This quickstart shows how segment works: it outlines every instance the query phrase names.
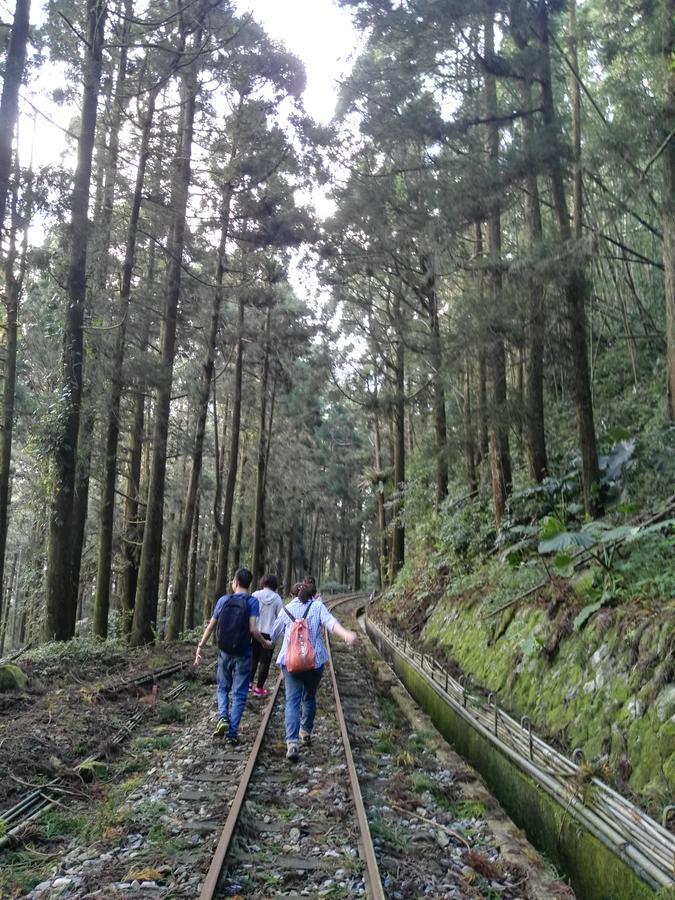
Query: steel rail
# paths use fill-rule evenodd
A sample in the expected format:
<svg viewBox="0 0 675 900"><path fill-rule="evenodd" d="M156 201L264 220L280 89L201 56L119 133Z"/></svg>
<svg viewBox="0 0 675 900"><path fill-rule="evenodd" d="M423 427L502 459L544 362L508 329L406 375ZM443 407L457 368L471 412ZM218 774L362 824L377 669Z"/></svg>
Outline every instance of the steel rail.
<svg viewBox="0 0 675 900"><path fill-rule="evenodd" d="M262 718L243 773L241 777L224 826L199 896L199 900L212 900L216 894L225 863L245 800L251 778L257 762L274 706L278 697L283 677L280 673ZM366 866L369 895L374 900L384 900L384 896L367 820L349 742L331 657L330 668L336 701L337 715L346 756L351 788L361 836L361 847ZM329 608L356 598L359 594L337 599ZM327 643L329 656L331 647Z"/></svg>
<svg viewBox="0 0 675 900"><path fill-rule="evenodd" d="M164 678L170 675L183 670L187 665L184 661L151 671L115 685L102 686L96 693L104 695L115 695L128 688L141 685L147 682Z"/></svg>
<svg viewBox="0 0 675 900"><path fill-rule="evenodd" d="M384 900L385 895L381 880L373 843L351 748L345 717L340 698L335 669L329 640L326 644L328 650L331 678L336 706L336 712L347 763L347 768L354 804L357 819L361 836L360 842L362 855L366 868L368 896L374 900Z"/></svg>
<svg viewBox="0 0 675 900"><path fill-rule="evenodd" d="M376 623L370 618L369 623L391 647L394 652L399 653L430 682L434 690L451 705L457 714L527 773L601 841L654 887L671 886L675 870L675 838L647 815L595 777L588 782L597 788L592 809L586 806L569 781L575 777L584 780L580 767L547 744L498 708L496 700L487 706L468 692L432 659L408 646L406 654L406 642L383 623ZM555 764L561 772L545 768L534 759L536 748L547 765ZM497 735L501 724L503 735L509 735L512 744ZM655 853L653 845L656 839L661 845ZM435 671L441 674L440 684L434 676ZM533 739L530 751L530 735Z"/></svg>
<svg viewBox="0 0 675 900"><path fill-rule="evenodd" d="M239 817L241 813L250 781L257 762L258 757L272 712L279 693L282 677L280 673L262 718L243 773L236 792L231 804L230 810L199 896L200 900L212 900L216 893L227 854L231 844Z"/></svg>

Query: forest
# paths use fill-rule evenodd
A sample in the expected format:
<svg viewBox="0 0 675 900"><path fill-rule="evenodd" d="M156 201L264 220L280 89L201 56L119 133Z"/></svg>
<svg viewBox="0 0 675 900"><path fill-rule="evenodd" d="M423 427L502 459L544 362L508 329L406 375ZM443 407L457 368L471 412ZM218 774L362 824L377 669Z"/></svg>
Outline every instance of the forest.
<svg viewBox="0 0 675 900"><path fill-rule="evenodd" d="M303 108L304 65L232 0L53 0L2 0L0 4L0 377L0 656L28 643L114 637L136 645L178 637L204 622L239 564L277 573L286 590L307 572L315 573L325 593L413 584L431 559L440 579L493 562L528 589L539 578L570 579L577 551L600 547L585 609L591 613L628 597L665 605L675 594L673 539L675 463L675 2L660 0L338 0L361 36L330 124L315 122ZM67 152L34 165L30 132L55 109L68 111ZM637 549L629 579L630 551L615 565L612 549L621 541ZM317 213L317 190L331 201L328 215Z"/></svg>

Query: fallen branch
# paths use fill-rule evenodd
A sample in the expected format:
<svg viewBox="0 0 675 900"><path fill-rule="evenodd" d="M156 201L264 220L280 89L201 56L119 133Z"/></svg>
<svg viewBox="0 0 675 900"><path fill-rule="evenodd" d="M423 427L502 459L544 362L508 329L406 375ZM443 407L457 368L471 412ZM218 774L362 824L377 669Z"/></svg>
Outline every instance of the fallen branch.
<svg viewBox="0 0 675 900"><path fill-rule="evenodd" d="M389 803L387 805L410 816L413 816L418 819L435 828L442 830L465 846L467 850L471 849L470 845L463 836L454 830L440 823L436 822L417 813L409 810L395 803Z"/></svg>
<svg viewBox="0 0 675 900"><path fill-rule="evenodd" d="M28 650L33 645L33 640L26 645L6 658L0 659L0 665L6 664L16 659Z"/></svg>

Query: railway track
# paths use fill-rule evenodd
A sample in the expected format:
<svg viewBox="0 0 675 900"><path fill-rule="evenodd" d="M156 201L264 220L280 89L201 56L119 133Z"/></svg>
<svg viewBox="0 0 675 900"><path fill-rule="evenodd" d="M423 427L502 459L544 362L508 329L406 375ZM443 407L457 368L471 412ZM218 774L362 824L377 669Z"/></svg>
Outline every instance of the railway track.
<svg viewBox="0 0 675 900"><path fill-rule="evenodd" d="M266 739L269 724L273 721L275 734L283 733L283 709L280 701L282 677L278 677L254 741L200 895L200 900L240 893L268 896L303 888L306 872L321 873L326 893L339 885L347 890L350 896L367 896L379 900L384 897L375 852L352 753L338 686L331 658L327 666L334 700L334 710L318 712L322 725L316 728L313 744L304 754L304 764L293 768L290 779L284 744L273 737ZM283 807L281 820L255 804L256 783L261 781L291 805ZM311 851L279 853L279 833L285 831L298 848L301 837L312 834ZM273 860L273 872L256 867L253 863L266 858ZM323 770L318 778L311 770L311 762L322 757ZM304 800L313 794L312 803L293 804L295 790ZM296 824L286 829L289 813Z"/></svg>
<svg viewBox="0 0 675 900"><path fill-rule="evenodd" d="M426 896L454 900L497 895L507 900L570 898L572 893L539 863L531 864L531 848L517 852L515 833L477 779L426 724L411 724L392 699L390 683L376 679L367 643L361 640L352 651L336 641L330 666L321 682L312 746L303 750L297 765L285 759L281 678L266 703L250 696L240 731L242 743L232 748L213 735L215 709L211 685L193 695L185 721L172 725L170 743L143 751L146 768L124 797L104 834L87 847L78 841L54 845L58 861L27 896L34 898L127 898L149 889L154 897L180 898L238 896L382 897L405 900ZM364 601L362 594L340 599L342 622ZM33 792L59 804L58 783Z"/></svg>
<svg viewBox="0 0 675 900"><path fill-rule="evenodd" d="M458 758L439 758L430 733L414 731L375 682L365 647L353 653L337 641L322 681L312 747L305 751L296 767L285 758L281 677L277 680L246 763L201 891L200 900L229 896L355 896L412 900L424 896L455 899L485 896L480 890L496 889L503 898L572 896L568 889L546 875L540 885L536 874L526 871L517 853L502 853L486 819L489 798ZM361 595L342 598L336 605L353 608L363 603ZM529 878L538 889L523 889ZM339 613L343 622L351 614L346 610Z"/></svg>

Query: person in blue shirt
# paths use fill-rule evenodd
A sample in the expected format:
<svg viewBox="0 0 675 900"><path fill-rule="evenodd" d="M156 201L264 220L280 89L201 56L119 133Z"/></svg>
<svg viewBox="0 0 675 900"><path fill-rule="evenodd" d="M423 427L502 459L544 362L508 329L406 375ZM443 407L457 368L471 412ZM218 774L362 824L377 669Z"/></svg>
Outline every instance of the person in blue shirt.
<svg viewBox="0 0 675 900"><path fill-rule="evenodd" d="M357 641L357 633L343 627L322 602L314 602L315 588L304 581L297 596L279 614L270 634L271 641L275 641L283 634L283 643L276 662L282 669L285 691L285 727L288 759L294 762L298 760L299 754L298 744L306 748L310 745L317 704L316 695L325 664L329 658L322 632L324 627L351 646ZM309 671L290 673L285 665L292 619L284 611L289 610L294 619L305 615L311 643L315 651L315 667Z"/></svg>
<svg viewBox="0 0 675 900"><path fill-rule="evenodd" d="M252 661L251 638L257 641L268 650L274 646L270 641L263 638L258 627L259 601L248 592L252 581L252 574L249 569L242 567L235 572L231 585L232 593L220 597L216 603L212 616L197 646L194 666L199 666L203 657L203 650L211 634L218 625L223 610L226 604L237 605L245 601L248 618L248 633L244 628L243 643L230 653L219 647L217 666L217 697L219 718L214 732L219 736L227 732L226 738L229 744L238 744L238 729L244 710L248 692Z"/></svg>

